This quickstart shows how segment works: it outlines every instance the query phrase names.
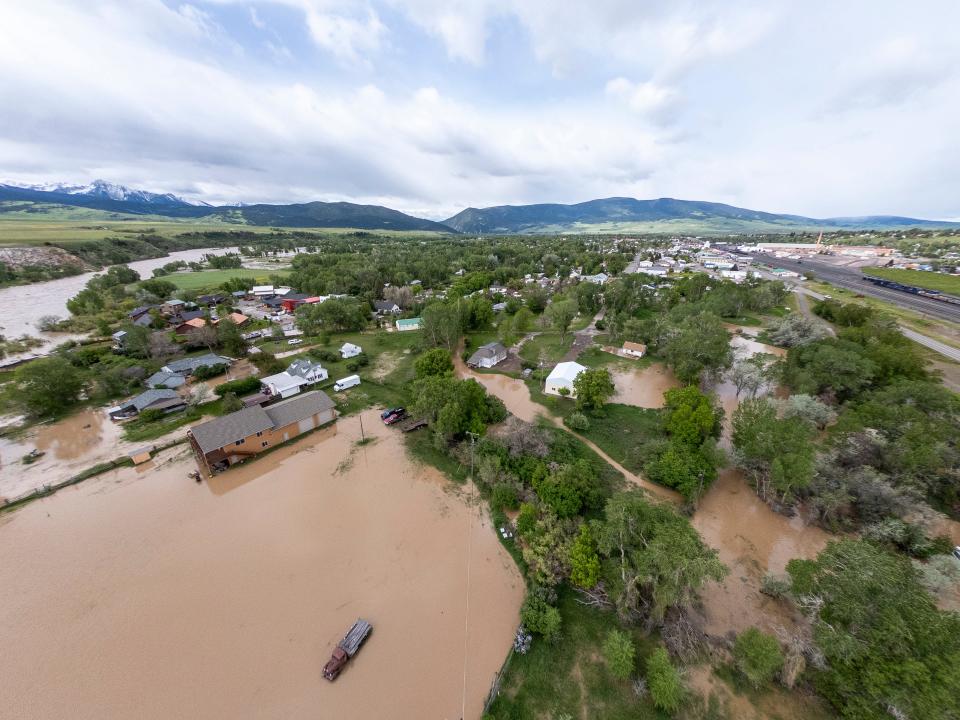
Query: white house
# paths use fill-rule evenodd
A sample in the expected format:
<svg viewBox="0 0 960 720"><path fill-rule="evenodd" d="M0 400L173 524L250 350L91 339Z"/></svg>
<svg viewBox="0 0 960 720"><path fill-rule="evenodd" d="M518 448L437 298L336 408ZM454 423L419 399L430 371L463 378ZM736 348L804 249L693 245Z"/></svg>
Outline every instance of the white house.
<svg viewBox="0 0 960 720"><path fill-rule="evenodd" d="M544 392L561 396L565 394L569 397L575 397L574 380L583 372L588 369L584 366L574 361L558 363L551 372L546 380ZM565 388L565 392L560 391Z"/></svg>
<svg viewBox="0 0 960 720"><path fill-rule="evenodd" d="M340 349L341 356L345 359L355 357L363 352L360 346L350 343L344 343Z"/></svg>
<svg viewBox="0 0 960 720"><path fill-rule="evenodd" d="M299 393L302 386L310 384L310 381L302 377L285 372L266 377L261 380L261 388L263 392L273 396L284 398L290 397Z"/></svg>
<svg viewBox="0 0 960 720"><path fill-rule="evenodd" d="M478 348L476 352L467 361L468 365L476 367L490 368L507 359L507 350L500 342L492 342Z"/></svg>
<svg viewBox="0 0 960 720"><path fill-rule="evenodd" d="M304 358L305 359L299 359L290 364L286 372L291 375L297 376L305 379L310 383L315 383L328 379L328 371L319 364Z"/></svg>
<svg viewBox="0 0 960 720"><path fill-rule="evenodd" d="M609 277L606 273L602 272L593 275L585 275L581 277L582 281L589 282L594 284L603 285L608 281Z"/></svg>
<svg viewBox="0 0 960 720"><path fill-rule="evenodd" d="M421 329L422 319L418 317L416 318L399 319L395 322L396 330L399 331L409 331Z"/></svg>
<svg viewBox="0 0 960 720"><path fill-rule="evenodd" d="M646 352L646 346L643 344L630 341L624 341L622 348L622 353L631 357L642 358Z"/></svg>

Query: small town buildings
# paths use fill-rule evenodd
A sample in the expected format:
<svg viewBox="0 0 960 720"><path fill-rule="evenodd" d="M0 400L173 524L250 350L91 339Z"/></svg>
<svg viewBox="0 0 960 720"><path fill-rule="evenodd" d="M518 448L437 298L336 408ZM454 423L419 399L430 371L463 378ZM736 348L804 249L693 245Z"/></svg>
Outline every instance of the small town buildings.
<svg viewBox="0 0 960 720"><path fill-rule="evenodd" d="M145 384L150 388L155 389L160 388L175 389L185 384L186 381L183 375L173 372L165 372L161 370L155 373L145 380Z"/></svg>
<svg viewBox="0 0 960 720"><path fill-rule="evenodd" d="M394 302L386 300L377 300L373 303L375 312L379 316L387 314L395 315L401 313L401 308Z"/></svg>
<svg viewBox="0 0 960 720"><path fill-rule="evenodd" d="M631 357L640 358L644 357L646 350L646 345L630 341L624 341L622 348L622 353Z"/></svg>
<svg viewBox="0 0 960 720"><path fill-rule="evenodd" d="M342 345L340 349L341 358L346 359L355 357L362 353L362 349L360 346L347 342Z"/></svg>
<svg viewBox="0 0 960 720"><path fill-rule="evenodd" d="M232 312L221 319L231 322L239 327L244 325L249 321L248 317L242 313ZM218 320L213 324L217 324L221 320Z"/></svg>
<svg viewBox="0 0 960 720"><path fill-rule="evenodd" d="M298 376L305 379L310 383L322 382L328 378L328 371L318 363L313 362L308 359L304 358L296 360L290 364L286 372L292 375Z"/></svg>
<svg viewBox="0 0 960 720"><path fill-rule="evenodd" d="M263 285L259 286L253 286L250 293L254 298L263 299L272 298L276 293L273 285Z"/></svg>
<svg viewBox="0 0 960 720"><path fill-rule="evenodd" d="M334 402L322 391L311 391L267 407L251 406L195 426L188 431L188 438L200 466L208 474L224 469L233 464L252 458L266 450L335 420L336 414Z"/></svg>
<svg viewBox="0 0 960 720"><path fill-rule="evenodd" d="M422 318L416 317L418 318L398 319L395 324L397 331L406 331L419 330L422 325Z"/></svg>
<svg viewBox="0 0 960 720"><path fill-rule="evenodd" d="M149 315L149 313L153 306L146 305L148 306L140 306L128 312L127 316L131 321L135 321L139 318L145 315Z"/></svg>
<svg viewBox="0 0 960 720"><path fill-rule="evenodd" d="M128 333L123 330L119 330L111 335L114 342L113 349L122 352L126 350L125 343Z"/></svg>
<svg viewBox="0 0 960 720"><path fill-rule="evenodd" d="M600 285L604 284L609 280L609 276L605 272L601 272L594 275L583 275L581 278L582 281Z"/></svg>
<svg viewBox="0 0 960 720"><path fill-rule="evenodd" d="M547 377L544 392L550 394L571 397L575 397L574 381L579 374L587 370L586 367L574 361L558 363Z"/></svg>
<svg viewBox="0 0 960 720"><path fill-rule="evenodd" d="M228 298L228 296L221 294L204 294L206 295L201 295L196 298L196 302L201 305L212 307L225 302Z"/></svg>
<svg viewBox="0 0 960 720"><path fill-rule="evenodd" d="M206 320L200 316L186 321L176 326L175 331L177 335L187 335L201 329L207 325Z"/></svg>
<svg viewBox="0 0 960 720"><path fill-rule="evenodd" d="M500 342L492 342L478 348L468 360L468 365L475 367L490 368L507 359L507 350Z"/></svg>
<svg viewBox="0 0 960 720"><path fill-rule="evenodd" d="M120 420L133 418L147 410L161 410L167 414L185 409L187 403L177 392L167 389L151 389L134 397L107 411L112 420Z"/></svg>
<svg viewBox="0 0 960 720"><path fill-rule="evenodd" d="M164 372L181 374L185 377L191 375L200 367L213 367L217 365L225 365L229 366L233 361L229 358L210 353L200 356L184 358L171 361L161 368Z"/></svg>
<svg viewBox="0 0 960 720"><path fill-rule="evenodd" d="M298 394L303 386L311 384L307 379L285 371L262 378L261 383L261 391L273 397L286 398Z"/></svg>
<svg viewBox="0 0 960 720"><path fill-rule="evenodd" d="M139 316L133 320L133 325L141 327L150 327L153 322L153 318L149 312Z"/></svg>

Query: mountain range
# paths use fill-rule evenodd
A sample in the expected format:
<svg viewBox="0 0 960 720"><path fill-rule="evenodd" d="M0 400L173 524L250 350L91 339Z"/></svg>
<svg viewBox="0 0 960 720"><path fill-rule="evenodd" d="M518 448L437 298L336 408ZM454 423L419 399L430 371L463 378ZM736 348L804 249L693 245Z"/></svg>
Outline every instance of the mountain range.
<svg viewBox="0 0 960 720"><path fill-rule="evenodd" d="M930 229L960 227L958 223L893 216L844 217L820 219L750 210L719 203L664 198L649 200L616 197L571 204L512 205L466 209L441 222L418 218L386 207L345 202L321 202L214 206L194 203L171 194L159 194L98 180L86 185L57 184L39 185L0 184L0 218L53 216L73 207L102 212L102 220L116 220L149 218L293 228L341 228L495 234L585 232L652 232L696 234L777 232L854 229L884 230L913 227Z"/></svg>

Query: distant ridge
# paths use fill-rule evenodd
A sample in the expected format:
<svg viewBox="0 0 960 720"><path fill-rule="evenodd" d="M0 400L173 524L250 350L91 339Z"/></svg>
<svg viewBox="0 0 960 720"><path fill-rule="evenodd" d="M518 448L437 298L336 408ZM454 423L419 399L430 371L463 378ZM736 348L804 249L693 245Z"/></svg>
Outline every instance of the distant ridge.
<svg viewBox="0 0 960 720"><path fill-rule="evenodd" d="M193 219L227 224L305 228L329 228L503 234L581 232L644 232L706 234L778 233L814 230L886 230L912 228L938 229L960 227L960 222L942 222L895 216L842 217L821 219L751 210L720 203L663 198L650 200L616 197L571 204L508 205L484 208L468 208L442 222L418 218L387 207L346 202L314 202L287 204L239 204L218 206L192 203L172 194L153 193L98 180L86 185L55 184L30 186L0 183L0 215L18 213L39 217L56 214L58 208L82 208L108 213L102 219L128 219L143 216L177 219Z"/></svg>

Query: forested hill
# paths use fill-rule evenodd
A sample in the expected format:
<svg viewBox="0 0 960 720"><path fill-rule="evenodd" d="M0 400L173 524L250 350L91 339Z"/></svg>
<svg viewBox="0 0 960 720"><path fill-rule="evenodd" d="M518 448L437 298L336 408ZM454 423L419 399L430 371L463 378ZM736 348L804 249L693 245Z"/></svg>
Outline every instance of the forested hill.
<svg viewBox="0 0 960 720"><path fill-rule="evenodd" d="M508 205L478 209L469 207L443 223L463 233L536 233L590 231L614 231L741 232L787 232L804 229L889 229L899 227L955 227L959 224L900 217L876 216L818 219L786 214L776 214L740 208L720 203L663 198L651 200L639 200L631 198L606 198L568 205L559 204Z"/></svg>

